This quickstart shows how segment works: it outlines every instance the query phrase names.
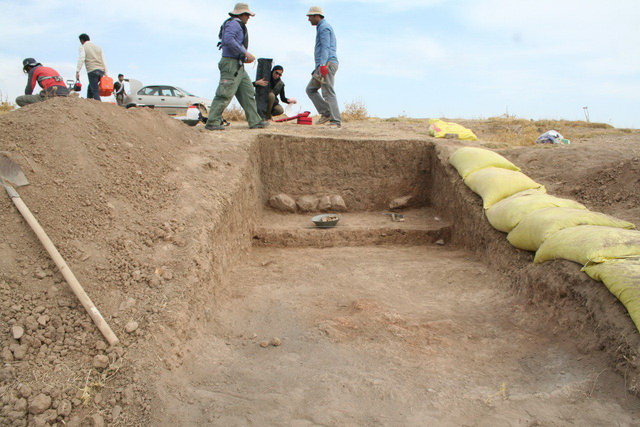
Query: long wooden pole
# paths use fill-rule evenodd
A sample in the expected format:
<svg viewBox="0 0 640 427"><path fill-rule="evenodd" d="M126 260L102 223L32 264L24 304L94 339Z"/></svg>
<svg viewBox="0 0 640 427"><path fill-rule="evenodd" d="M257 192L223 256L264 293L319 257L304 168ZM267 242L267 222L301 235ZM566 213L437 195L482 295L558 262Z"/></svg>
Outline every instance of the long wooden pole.
<svg viewBox="0 0 640 427"><path fill-rule="evenodd" d="M119 340L83 288L55 246L26 205L15 190L7 184L3 183L11 199L18 210L34 232L57 266L72 290L109 344L112 345L118 344Z"/></svg>

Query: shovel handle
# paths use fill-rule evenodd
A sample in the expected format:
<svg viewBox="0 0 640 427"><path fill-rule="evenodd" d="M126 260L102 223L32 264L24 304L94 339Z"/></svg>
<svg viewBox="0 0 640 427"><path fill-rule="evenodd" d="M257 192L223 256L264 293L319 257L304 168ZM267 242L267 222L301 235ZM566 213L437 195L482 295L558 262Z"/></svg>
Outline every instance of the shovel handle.
<svg viewBox="0 0 640 427"><path fill-rule="evenodd" d="M55 246L21 198L19 197L11 197L14 204L34 232L57 266L74 293L96 325L107 341L111 345L117 344L119 340L94 304L86 293L81 285Z"/></svg>

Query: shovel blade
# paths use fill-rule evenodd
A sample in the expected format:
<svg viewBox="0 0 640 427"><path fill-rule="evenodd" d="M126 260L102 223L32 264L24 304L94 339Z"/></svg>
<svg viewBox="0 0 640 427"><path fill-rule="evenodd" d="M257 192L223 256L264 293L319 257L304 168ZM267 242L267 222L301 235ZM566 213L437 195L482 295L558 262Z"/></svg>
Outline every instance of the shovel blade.
<svg viewBox="0 0 640 427"><path fill-rule="evenodd" d="M18 164L12 160L5 154L0 154L0 177L4 180L9 182L17 187L24 186L29 184L29 182Z"/></svg>

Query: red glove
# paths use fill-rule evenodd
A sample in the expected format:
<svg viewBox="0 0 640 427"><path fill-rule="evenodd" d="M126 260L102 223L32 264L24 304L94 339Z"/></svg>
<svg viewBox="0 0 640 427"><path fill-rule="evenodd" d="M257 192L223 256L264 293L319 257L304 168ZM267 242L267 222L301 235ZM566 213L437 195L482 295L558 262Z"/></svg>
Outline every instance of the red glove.
<svg viewBox="0 0 640 427"><path fill-rule="evenodd" d="M326 77L329 73L329 71L328 66L324 65L326 66L320 66L320 73L322 77Z"/></svg>

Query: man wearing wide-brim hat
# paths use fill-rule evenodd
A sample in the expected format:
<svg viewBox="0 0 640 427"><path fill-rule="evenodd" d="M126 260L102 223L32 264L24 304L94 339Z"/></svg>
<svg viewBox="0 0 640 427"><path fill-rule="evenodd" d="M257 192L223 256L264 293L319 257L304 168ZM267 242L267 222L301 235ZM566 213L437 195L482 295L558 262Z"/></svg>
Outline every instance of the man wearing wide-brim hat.
<svg viewBox="0 0 640 427"><path fill-rule="evenodd" d="M205 128L209 130L224 130L225 128L222 124L222 114L233 98L235 96L245 112L250 129L257 129L266 127L267 123L263 122L257 111L254 86L244 67L244 63L252 63L257 58L248 51L249 39L246 25L250 18L255 15L246 3L237 3L233 11L229 12L230 17L222 24L219 34L220 43L218 45L222 52L222 57L218 65L220 72L220 81L213 101L211 105L208 119Z"/></svg>
<svg viewBox="0 0 640 427"><path fill-rule="evenodd" d="M329 122L330 126L337 127L341 127L341 118L340 111L334 87L336 74L338 69L337 46L336 37L333 29L326 20L324 16L324 12L321 7L315 6L310 8L307 14L309 22L317 28L315 47L315 68L312 74L312 78L307 87L306 91L321 117L315 124L323 124ZM321 88L322 96L318 92Z"/></svg>

